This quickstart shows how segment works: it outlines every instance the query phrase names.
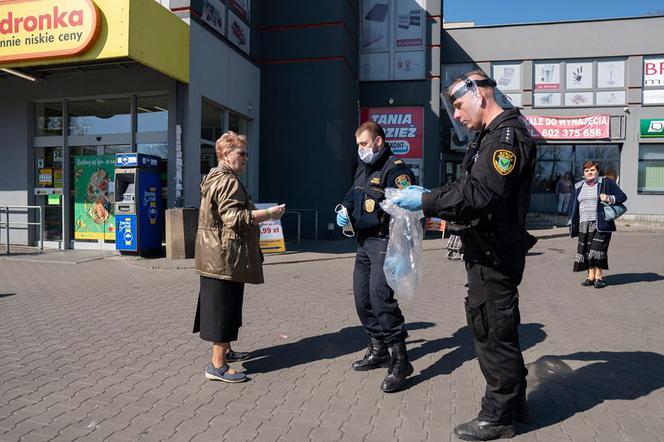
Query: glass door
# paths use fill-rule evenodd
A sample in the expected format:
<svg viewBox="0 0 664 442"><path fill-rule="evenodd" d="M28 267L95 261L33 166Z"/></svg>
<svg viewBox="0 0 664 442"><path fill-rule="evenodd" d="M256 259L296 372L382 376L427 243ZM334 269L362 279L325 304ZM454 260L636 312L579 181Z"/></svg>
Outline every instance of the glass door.
<svg viewBox="0 0 664 442"><path fill-rule="evenodd" d="M115 154L120 153L131 152L131 146L127 144L114 145L78 146L70 148L71 191L70 196L70 216L73 221L70 227L71 236L78 244L91 243L97 243L101 249L105 243L112 245L115 241L114 188Z"/></svg>
<svg viewBox="0 0 664 442"><path fill-rule="evenodd" d="M61 146L53 146L51 147L35 147L35 165L34 170L35 175L34 184L35 204L42 208L44 220L44 241L48 241L57 242L62 241L62 201L63 179L63 151Z"/></svg>

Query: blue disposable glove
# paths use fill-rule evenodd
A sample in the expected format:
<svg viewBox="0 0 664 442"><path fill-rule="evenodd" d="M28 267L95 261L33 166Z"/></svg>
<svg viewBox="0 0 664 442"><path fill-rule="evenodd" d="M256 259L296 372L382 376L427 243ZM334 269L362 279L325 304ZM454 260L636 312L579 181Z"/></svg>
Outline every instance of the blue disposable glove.
<svg viewBox="0 0 664 442"><path fill-rule="evenodd" d="M422 194L425 192L430 192L429 190L419 186L409 186L402 190L400 195L392 200L392 202L401 208L406 209L412 211L416 211L422 209Z"/></svg>
<svg viewBox="0 0 664 442"><path fill-rule="evenodd" d="M348 216L346 216L343 212L339 212L338 214L337 212L336 222L339 227L343 227L347 225L348 225L349 221Z"/></svg>

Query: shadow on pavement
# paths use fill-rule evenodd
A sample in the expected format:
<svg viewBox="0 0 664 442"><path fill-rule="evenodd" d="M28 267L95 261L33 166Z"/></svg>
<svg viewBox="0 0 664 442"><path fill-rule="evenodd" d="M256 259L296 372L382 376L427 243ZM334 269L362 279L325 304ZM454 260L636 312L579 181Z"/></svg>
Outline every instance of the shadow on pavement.
<svg viewBox="0 0 664 442"><path fill-rule="evenodd" d="M263 348L252 352L253 359L244 362L243 366L247 374L264 373L284 369L325 359L332 359L365 349L368 343L368 338L362 326L346 327L339 331L305 338L295 342ZM408 331L433 327L435 323L425 322L415 322L405 325Z"/></svg>
<svg viewBox="0 0 664 442"><path fill-rule="evenodd" d="M0 299L6 297L14 296L17 294L13 293L6 293L4 294L0 293Z"/></svg>
<svg viewBox="0 0 664 442"><path fill-rule="evenodd" d="M450 337L429 341L422 345L409 351L409 356L412 360L416 360L428 354L435 353L445 349L454 348L451 352L447 353L440 359L416 375L411 377L406 389L437 376L450 374L464 363L475 358L473 338L467 325L458 330ZM543 329L543 325L538 323L520 324L519 332L521 349L524 350L544 341L547 336Z"/></svg>
<svg viewBox="0 0 664 442"><path fill-rule="evenodd" d="M534 422L525 426L520 433L524 433L557 424L578 413L586 411L607 400L634 400L644 396L664 386L664 355L651 352L616 352L601 351L597 352L581 352L565 355L547 355L528 365L528 399ZM579 368L571 368L570 364Z"/></svg>
<svg viewBox="0 0 664 442"><path fill-rule="evenodd" d="M612 285L619 285L642 282L654 282L664 280L664 276L656 273L650 272L646 272L642 273L625 273L621 274L605 275L603 279L607 284Z"/></svg>

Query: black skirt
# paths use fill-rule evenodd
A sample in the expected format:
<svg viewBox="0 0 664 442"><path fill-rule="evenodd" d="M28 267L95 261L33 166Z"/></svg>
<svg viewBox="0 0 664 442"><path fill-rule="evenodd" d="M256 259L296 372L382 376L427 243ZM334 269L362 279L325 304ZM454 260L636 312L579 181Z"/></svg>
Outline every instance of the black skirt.
<svg viewBox="0 0 664 442"><path fill-rule="evenodd" d="M604 232L596 231L596 222L583 222L579 224L579 230L577 251L573 268L575 272L587 270L591 267L599 268L604 270L608 269L608 249L611 238L611 232Z"/></svg>
<svg viewBox="0 0 664 442"><path fill-rule="evenodd" d="M244 283L218 279L200 276L200 289L193 333L200 332L201 339L213 342L229 342L238 340L238 332L242 324L242 312Z"/></svg>

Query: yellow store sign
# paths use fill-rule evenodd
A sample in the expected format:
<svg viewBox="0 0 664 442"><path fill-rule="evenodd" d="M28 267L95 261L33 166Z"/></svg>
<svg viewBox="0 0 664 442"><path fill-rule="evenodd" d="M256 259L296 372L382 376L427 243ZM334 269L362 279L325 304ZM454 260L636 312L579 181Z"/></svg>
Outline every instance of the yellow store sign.
<svg viewBox="0 0 664 442"><path fill-rule="evenodd" d="M100 15L94 3L90 0L71 2L56 0L13 0L0 3L0 61L50 58L81 53L88 49L98 36L100 25Z"/></svg>
<svg viewBox="0 0 664 442"><path fill-rule="evenodd" d="M0 68L29 68L61 64L75 65L94 61L131 59L183 82L189 82L189 26L173 13L153 0L0 0Z"/></svg>

